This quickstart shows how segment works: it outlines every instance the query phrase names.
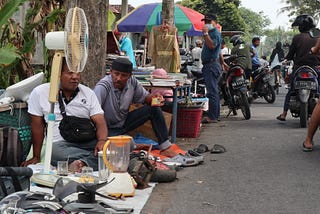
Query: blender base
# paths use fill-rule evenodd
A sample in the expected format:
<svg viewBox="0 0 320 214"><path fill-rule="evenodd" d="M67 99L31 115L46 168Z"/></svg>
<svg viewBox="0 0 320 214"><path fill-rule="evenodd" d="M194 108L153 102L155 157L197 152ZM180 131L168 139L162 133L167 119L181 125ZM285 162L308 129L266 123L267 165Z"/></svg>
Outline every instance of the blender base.
<svg viewBox="0 0 320 214"><path fill-rule="evenodd" d="M117 173L111 173L108 179L111 182L105 186L105 190L108 195L116 197L122 197L122 196L126 197L130 196L134 196L135 192L135 188L134 186L135 182L131 176L126 172L119 172Z"/></svg>

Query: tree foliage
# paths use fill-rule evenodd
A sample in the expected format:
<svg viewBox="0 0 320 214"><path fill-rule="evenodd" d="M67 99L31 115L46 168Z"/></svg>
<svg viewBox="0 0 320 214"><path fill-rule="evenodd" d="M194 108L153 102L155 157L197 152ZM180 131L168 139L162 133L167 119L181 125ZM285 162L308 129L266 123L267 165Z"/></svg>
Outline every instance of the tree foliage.
<svg viewBox="0 0 320 214"><path fill-rule="evenodd" d="M259 36L263 36L267 27L271 23L269 19L262 11L258 13L255 12L249 9L243 7L239 8L239 9L241 16L244 20L246 24L246 31L249 35L254 36L252 35Z"/></svg>
<svg viewBox="0 0 320 214"><path fill-rule="evenodd" d="M307 14L311 15L318 20L320 19L320 2L317 0L283 0L281 1L288 5L284 7L279 11L284 12L289 12L289 16L293 18L301 14Z"/></svg>
<svg viewBox="0 0 320 214"><path fill-rule="evenodd" d="M240 8L241 0L192 0L184 0L180 3L185 6L193 9L203 14L210 13L217 14L219 23L222 25L222 30L229 31L242 31L246 33L249 37L253 35L263 35L265 28L270 24L270 20L261 12L257 13L246 8Z"/></svg>

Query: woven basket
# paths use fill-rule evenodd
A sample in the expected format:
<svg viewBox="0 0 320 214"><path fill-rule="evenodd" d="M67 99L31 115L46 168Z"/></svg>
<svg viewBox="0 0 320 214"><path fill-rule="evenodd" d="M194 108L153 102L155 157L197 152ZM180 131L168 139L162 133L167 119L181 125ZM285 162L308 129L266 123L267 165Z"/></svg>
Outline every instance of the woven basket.
<svg viewBox="0 0 320 214"><path fill-rule="evenodd" d="M14 103L12 104L4 107L0 107L0 124L8 125L17 128L19 132L19 137L21 142L23 146L23 160L25 160L29 152L31 145L31 120L29 115L27 111L27 107L26 103Z"/></svg>

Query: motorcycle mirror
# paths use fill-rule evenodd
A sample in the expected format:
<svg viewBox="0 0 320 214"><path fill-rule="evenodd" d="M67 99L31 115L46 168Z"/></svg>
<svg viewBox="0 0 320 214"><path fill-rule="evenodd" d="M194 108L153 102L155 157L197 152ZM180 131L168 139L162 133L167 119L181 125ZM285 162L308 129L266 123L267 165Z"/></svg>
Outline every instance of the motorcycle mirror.
<svg viewBox="0 0 320 214"><path fill-rule="evenodd" d="M314 38L319 38L320 36L320 29L316 28L312 28L309 32L309 35Z"/></svg>

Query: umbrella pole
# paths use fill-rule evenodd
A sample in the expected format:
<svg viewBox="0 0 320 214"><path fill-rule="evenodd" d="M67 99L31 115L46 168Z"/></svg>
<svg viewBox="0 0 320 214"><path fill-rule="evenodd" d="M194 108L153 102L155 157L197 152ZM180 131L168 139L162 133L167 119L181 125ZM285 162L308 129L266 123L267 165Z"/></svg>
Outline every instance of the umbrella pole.
<svg viewBox="0 0 320 214"><path fill-rule="evenodd" d="M143 57L142 61L143 59L142 67L144 67L146 63L147 50L148 38L148 34L147 37L145 39L144 48Z"/></svg>

